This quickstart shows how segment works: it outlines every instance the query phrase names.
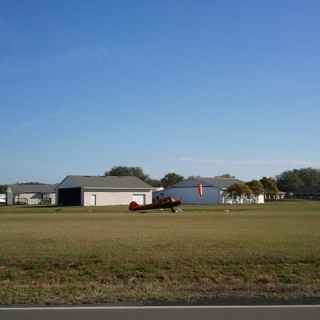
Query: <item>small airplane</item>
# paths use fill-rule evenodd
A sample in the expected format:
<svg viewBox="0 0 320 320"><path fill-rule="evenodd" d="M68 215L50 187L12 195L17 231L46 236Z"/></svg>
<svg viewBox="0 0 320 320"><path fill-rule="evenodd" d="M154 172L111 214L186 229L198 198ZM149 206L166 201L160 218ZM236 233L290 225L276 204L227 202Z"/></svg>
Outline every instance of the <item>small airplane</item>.
<svg viewBox="0 0 320 320"><path fill-rule="evenodd" d="M181 201L175 199L171 197L165 197L167 198L160 199L157 201L151 204L143 205L139 205L137 202L133 201L129 204L129 210L132 211L142 211L158 209L170 209L174 213L178 212L183 210L176 208L181 205Z"/></svg>

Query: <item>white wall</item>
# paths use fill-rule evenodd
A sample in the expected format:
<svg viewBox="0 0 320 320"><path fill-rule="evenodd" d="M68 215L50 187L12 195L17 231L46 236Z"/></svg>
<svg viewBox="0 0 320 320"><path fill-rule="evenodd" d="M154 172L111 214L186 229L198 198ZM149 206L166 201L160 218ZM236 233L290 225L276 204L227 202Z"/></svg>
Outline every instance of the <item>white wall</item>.
<svg viewBox="0 0 320 320"><path fill-rule="evenodd" d="M224 198L224 199L223 203L228 204L264 204L265 200L264 195L263 194L256 196L252 195L248 197L245 196L241 197L234 197L226 195Z"/></svg>
<svg viewBox="0 0 320 320"><path fill-rule="evenodd" d="M48 197L51 201L51 204L54 205L56 205L56 193L51 193L47 195L47 199Z"/></svg>
<svg viewBox="0 0 320 320"><path fill-rule="evenodd" d="M40 203L41 199L41 195L36 193L23 193L21 194L16 194L14 198L15 203L19 203L20 202L25 203L31 205L36 205Z"/></svg>
<svg viewBox="0 0 320 320"><path fill-rule="evenodd" d="M5 194L0 194L0 204L5 204L7 200L7 195Z"/></svg>
<svg viewBox="0 0 320 320"><path fill-rule="evenodd" d="M217 204L221 202L221 198L220 194L219 189L212 187L204 187L204 192L203 197L200 197L196 187L190 187L186 188L169 188L162 191L159 191L154 194L156 197L157 195L161 198L166 197L172 197L178 200L181 200L185 204Z"/></svg>
<svg viewBox="0 0 320 320"><path fill-rule="evenodd" d="M256 197L256 202L254 203L260 204L264 204L265 203L265 199L264 194L262 194Z"/></svg>
<svg viewBox="0 0 320 320"><path fill-rule="evenodd" d="M98 206L111 205L129 205L130 202L133 201L133 195L136 194L143 194L145 195L146 203L147 204L152 202L152 192L151 190L149 191L84 191L83 196L83 205L86 206L90 206L91 204L91 198L94 193L96 196L96 205Z"/></svg>
<svg viewBox="0 0 320 320"><path fill-rule="evenodd" d="M14 198L14 202L17 203L20 201L21 202L26 202L26 204L31 205L36 205L40 204L42 200L42 196L41 193L22 193L20 194L16 194ZM54 193L47 193L49 194L44 194L44 199L51 199L51 204L54 205L56 204L56 194Z"/></svg>

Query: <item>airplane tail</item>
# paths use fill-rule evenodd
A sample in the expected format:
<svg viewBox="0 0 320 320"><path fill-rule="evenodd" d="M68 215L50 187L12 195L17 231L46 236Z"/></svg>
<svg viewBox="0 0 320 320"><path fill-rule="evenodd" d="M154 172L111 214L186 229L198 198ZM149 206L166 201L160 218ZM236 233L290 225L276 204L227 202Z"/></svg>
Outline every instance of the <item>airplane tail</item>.
<svg viewBox="0 0 320 320"><path fill-rule="evenodd" d="M131 202L130 202L129 206L129 210L133 211L137 209L139 206L139 204L137 202L133 201Z"/></svg>

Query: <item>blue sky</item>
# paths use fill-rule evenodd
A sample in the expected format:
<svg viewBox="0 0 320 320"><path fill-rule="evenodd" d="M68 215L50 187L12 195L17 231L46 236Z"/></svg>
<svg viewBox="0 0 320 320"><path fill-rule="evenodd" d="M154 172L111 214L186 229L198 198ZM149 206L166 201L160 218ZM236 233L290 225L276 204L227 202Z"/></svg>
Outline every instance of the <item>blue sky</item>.
<svg viewBox="0 0 320 320"><path fill-rule="evenodd" d="M66 174L101 174L114 165L133 165L143 167L151 176L159 178L167 172L174 171L184 175L198 175L211 176L228 172L244 179L277 174L286 169L310 166L320 167L319 137L320 133L320 74L319 1L272 0L268 1L119 1L11 1L2 0L0 4L0 126L1 132L0 183L33 180L48 182L59 182Z"/></svg>

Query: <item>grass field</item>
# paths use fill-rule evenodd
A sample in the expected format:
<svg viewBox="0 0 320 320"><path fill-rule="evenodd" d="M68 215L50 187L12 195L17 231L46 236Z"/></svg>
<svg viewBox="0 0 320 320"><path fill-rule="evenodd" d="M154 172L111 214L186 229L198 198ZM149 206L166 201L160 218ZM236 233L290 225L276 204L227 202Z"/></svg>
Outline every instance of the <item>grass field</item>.
<svg viewBox="0 0 320 320"><path fill-rule="evenodd" d="M226 207L231 211L226 214L224 206L187 206L183 214L173 214L168 212L148 213L129 213L125 207L67 208L48 208L0 207L0 304L36 304L48 303L53 304L63 303L178 302L194 303L205 300L212 301L223 298L250 298L281 299L320 298L320 202L300 202L269 203L261 206L238 206Z"/></svg>

